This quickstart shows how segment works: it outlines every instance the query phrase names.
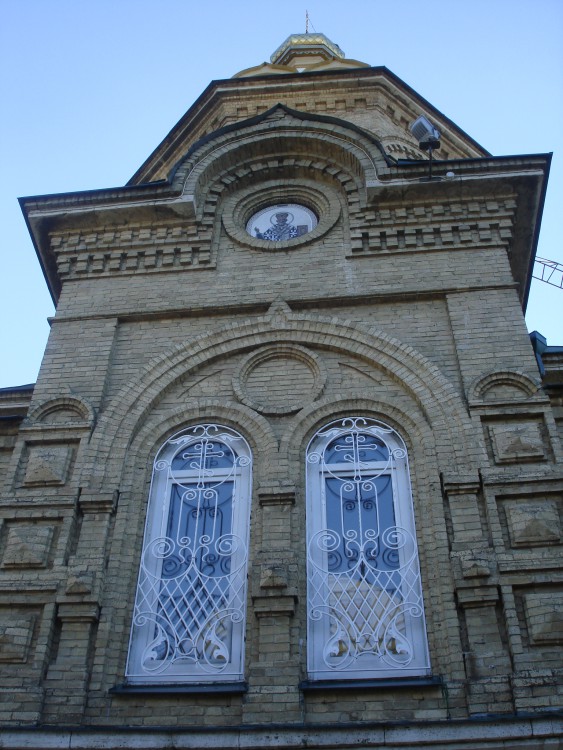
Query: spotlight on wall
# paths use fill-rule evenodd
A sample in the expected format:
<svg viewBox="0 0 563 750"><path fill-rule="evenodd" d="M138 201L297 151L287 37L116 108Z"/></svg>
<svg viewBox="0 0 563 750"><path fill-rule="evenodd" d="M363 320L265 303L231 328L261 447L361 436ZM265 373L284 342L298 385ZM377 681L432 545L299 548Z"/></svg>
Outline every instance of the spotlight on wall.
<svg viewBox="0 0 563 750"><path fill-rule="evenodd" d="M440 140L441 132L424 116L422 115L410 125L410 131L419 142L421 150L437 149L440 145Z"/></svg>
<svg viewBox="0 0 563 750"><path fill-rule="evenodd" d="M419 142L419 148L423 151L428 151L429 155L429 179L432 179L432 169L433 151L440 148L440 141L441 133L425 116L421 115L410 125L410 131Z"/></svg>

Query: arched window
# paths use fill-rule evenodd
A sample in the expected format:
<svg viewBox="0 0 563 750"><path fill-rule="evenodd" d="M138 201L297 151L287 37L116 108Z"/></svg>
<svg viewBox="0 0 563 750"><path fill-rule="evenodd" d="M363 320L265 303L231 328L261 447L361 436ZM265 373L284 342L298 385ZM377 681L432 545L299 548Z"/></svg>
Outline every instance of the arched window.
<svg viewBox="0 0 563 750"><path fill-rule="evenodd" d="M400 436L392 429L372 419L354 416L333 422L321 429L312 439L307 450L308 670L312 680L420 676L428 674L429 665L415 529L406 448Z"/></svg>
<svg viewBox="0 0 563 750"><path fill-rule="evenodd" d="M243 437L230 428L213 424L200 424L171 437L161 448L155 457L132 629L127 672L128 681L137 683L237 681L243 679L246 590L251 482L251 451Z"/></svg>

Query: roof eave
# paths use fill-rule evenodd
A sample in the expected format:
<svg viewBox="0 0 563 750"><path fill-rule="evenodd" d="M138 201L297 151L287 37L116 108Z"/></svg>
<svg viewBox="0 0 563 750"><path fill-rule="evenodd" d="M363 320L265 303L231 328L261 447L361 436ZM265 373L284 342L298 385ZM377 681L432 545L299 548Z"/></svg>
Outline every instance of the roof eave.
<svg viewBox="0 0 563 750"><path fill-rule="evenodd" d="M126 185L140 184L149 180L156 174L162 165L166 163L187 130L192 128L203 115L221 89L249 88L258 85L270 84L277 85L284 81L290 82L311 80L311 78L372 77L382 76L401 89L410 97L418 101L422 109L443 122L473 149L479 151L484 157L492 155L450 119L385 66L354 68L350 70L305 71L300 73L289 73L282 75L262 75L239 78L218 79L211 82L130 179Z"/></svg>
<svg viewBox="0 0 563 750"><path fill-rule="evenodd" d="M418 176L421 184L432 185L433 189L447 190L448 184L454 185L457 179L474 180L476 193L482 189L479 184L484 179L511 183L517 192L519 204L516 214L516 223L510 261L514 276L519 285L519 293L524 314L527 306L539 236L552 157L551 153L525 155L508 155L458 160L434 161L433 173L436 179L428 180L428 161L399 161L395 169L391 169L391 175L395 180L403 174L412 183L413 177ZM444 179L443 174L455 170L455 176L453 180Z"/></svg>

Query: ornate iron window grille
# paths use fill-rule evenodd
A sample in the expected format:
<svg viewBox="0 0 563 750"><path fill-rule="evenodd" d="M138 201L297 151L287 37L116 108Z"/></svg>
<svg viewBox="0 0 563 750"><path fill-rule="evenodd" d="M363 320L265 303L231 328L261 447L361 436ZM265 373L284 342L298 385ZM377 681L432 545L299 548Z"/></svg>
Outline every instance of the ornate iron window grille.
<svg viewBox="0 0 563 750"><path fill-rule="evenodd" d="M206 682L243 679L248 538L251 488L251 451L243 437L232 429L214 424L202 424L175 435L164 444L155 458L131 634L127 674L129 682Z"/></svg>
<svg viewBox="0 0 563 750"><path fill-rule="evenodd" d="M368 418L352 417L333 422L317 432L307 448L308 667L310 680L427 675L429 667L422 594L406 448L400 436L391 428Z"/></svg>

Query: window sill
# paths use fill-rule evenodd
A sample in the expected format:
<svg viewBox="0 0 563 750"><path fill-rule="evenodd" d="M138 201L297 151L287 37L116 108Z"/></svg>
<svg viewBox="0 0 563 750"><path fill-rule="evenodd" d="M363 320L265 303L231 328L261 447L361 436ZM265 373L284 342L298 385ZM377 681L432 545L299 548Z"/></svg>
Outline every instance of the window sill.
<svg viewBox="0 0 563 750"><path fill-rule="evenodd" d="M241 694L247 692L248 686L246 682L216 682L218 683L194 684L128 684L126 683L110 688L108 692L113 695L132 695L139 694L154 695L177 694Z"/></svg>
<svg viewBox="0 0 563 750"><path fill-rule="evenodd" d="M302 681L299 685L300 690L304 692L339 690L351 690L360 691L364 690L395 689L419 687L443 687L443 677L438 676L436 677L422 677L418 678L414 677L377 679L359 679L347 680L343 679L311 681L309 680Z"/></svg>

